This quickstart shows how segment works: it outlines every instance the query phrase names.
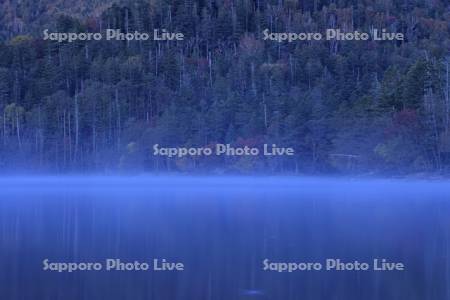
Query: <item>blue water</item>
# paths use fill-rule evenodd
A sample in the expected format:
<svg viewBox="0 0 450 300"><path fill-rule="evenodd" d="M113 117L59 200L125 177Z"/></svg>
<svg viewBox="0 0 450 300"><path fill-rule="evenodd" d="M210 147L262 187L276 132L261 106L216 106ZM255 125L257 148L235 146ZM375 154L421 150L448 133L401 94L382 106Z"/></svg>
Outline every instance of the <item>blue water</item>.
<svg viewBox="0 0 450 300"><path fill-rule="evenodd" d="M153 177L115 178L48 178L0 178L0 299L72 300L129 299L193 300L270 299L278 300L301 299L383 300L398 299L437 300L450 299L450 182L324 179L304 178L214 178ZM264 258L274 262L323 262L332 257L347 262L369 262L378 257L405 264L405 271L319 271L283 273L262 270ZM43 270L43 259L55 262L102 262L108 258L117 258L127 262L152 262L154 258L183 263L186 270L177 272L133 271L86 271L61 273Z"/></svg>

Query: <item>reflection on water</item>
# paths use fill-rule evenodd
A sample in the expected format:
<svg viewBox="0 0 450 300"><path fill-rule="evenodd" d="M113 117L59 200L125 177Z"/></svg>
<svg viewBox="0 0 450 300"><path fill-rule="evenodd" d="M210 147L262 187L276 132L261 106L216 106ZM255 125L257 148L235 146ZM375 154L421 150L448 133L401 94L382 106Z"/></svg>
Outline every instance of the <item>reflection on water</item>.
<svg viewBox="0 0 450 300"><path fill-rule="evenodd" d="M128 299L196 300L265 299L285 300L294 299L383 299L450 300L450 184L445 182L371 181L352 181L325 179L265 178L189 178L176 177L90 178L26 178L0 179L0 299L61 299L65 300ZM182 262L186 268L182 272L129 271L56 273L42 270L44 258L54 262L103 262L108 258L117 258L127 262L151 262L155 259L165 259L170 262ZM338 258L344 261L372 262L375 257L405 264L406 271L383 272L367 271L325 271L282 273L263 271L263 259L275 262L323 262L329 258Z"/></svg>

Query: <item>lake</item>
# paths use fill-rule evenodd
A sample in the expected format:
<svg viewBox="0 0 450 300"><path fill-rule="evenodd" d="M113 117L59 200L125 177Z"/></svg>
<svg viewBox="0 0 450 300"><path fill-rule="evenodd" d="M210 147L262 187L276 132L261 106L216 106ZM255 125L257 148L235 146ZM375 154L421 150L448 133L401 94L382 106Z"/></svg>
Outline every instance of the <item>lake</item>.
<svg viewBox="0 0 450 300"><path fill-rule="evenodd" d="M323 178L229 177L59 177L26 178L12 177L0 179L0 298L5 300L34 299L65 300L130 299L193 300L270 299L275 300L306 299L379 300L400 299L435 300L450 299L450 183L445 181L359 180ZM374 270L375 259L379 267L389 270ZM368 270L361 270L361 265L367 264Z"/></svg>

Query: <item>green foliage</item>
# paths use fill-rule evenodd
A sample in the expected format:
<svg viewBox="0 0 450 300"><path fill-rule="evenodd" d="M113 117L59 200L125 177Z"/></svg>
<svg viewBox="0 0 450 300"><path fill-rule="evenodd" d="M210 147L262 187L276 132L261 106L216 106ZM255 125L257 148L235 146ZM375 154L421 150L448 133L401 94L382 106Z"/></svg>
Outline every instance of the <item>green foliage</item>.
<svg viewBox="0 0 450 300"><path fill-rule="evenodd" d="M19 161L37 169L58 171L83 170L206 171L229 172L409 172L447 170L450 166L448 139L450 131L446 56L450 45L449 18L446 1L302 1L201 1L159 0L117 1L112 5L107 1L81 1L71 8L67 0L34 2L26 0L14 7L14 1L6 1L0 5L8 13L0 17L0 35L5 41L0 43L0 152L3 158L1 162L5 169L17 166ZM295 157L224 158L169 160L151 155L152 146L157 143L166 146L204 147L218 143L249 144L260 147L265 143L296 148ZM265 27L275 32L322 32L328 27L349 28L368 32L372 28L389 28L407 34L406 42L340 42L335 45L326 41L283 43L261 40ZM131 42L79 41L71 43L42 42L42 27L60 31L98 31L102 27L151 32L162 28L187 35L184 42ZM26 26L16 29L19 18ZM88 16L84 13L91 10L96 13Z"/></svg>

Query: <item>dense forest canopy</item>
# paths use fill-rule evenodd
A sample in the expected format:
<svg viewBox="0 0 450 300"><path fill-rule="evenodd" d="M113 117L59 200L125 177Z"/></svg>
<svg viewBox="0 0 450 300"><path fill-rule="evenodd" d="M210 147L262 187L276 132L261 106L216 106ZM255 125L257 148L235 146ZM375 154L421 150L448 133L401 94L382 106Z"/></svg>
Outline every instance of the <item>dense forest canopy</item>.
<svg viewBox="0 0 450 300"><path fill-rule="evenodd" d="M120 170L151 171L262 173L351 173L404 174L424 172L448 172L450 168L450 112L449 85L450 51L450 5L447 0L335 0L215 0L57 1L5 0L0 6L0 168L6 171L25 170L51 172L111 172ZM296 155L292 157L204 157L169 159L152 155L152 146L158 144L173 147L202 147L219 143L256 146L266 143L295 148ZM328 28L338 28L346 32L385 29L404 34L405 41L311 41L279 42L262 39L264 29L274 32L323 32ZM184 41L78 41L70 43L44 40L41 33L46 29L56 32L98 32L107 28L119 29L125 32L151 32L158 29L184 33Z"/></svg>

